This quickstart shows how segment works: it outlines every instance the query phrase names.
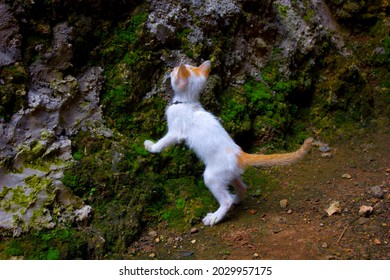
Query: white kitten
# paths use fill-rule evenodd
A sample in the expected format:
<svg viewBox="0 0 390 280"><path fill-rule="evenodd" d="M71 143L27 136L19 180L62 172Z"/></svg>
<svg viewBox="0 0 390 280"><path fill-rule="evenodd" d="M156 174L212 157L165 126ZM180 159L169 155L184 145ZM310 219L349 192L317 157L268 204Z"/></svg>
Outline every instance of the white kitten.
<svg viewBox="0 0 390 280"><path fill-rule="evenodd" d="M181 64L171 72L171 84L174 91L174 96L171 104L166 111L168 126L168 133L156 143L149 140L144 141L145 148L152 153L158 153L169 146L184 141L197 155L205 163L204 181L206 185L216 198L220 205L219 209L213 213L209 213L203 220L203 224L211 226L221 221L233 204L237 204L243 199L247 186L241 181L241 175L246 167L250 165L259 166L265 166L289 164L302 157L309 149L312 138L307 139L299 150L294 153L266 155L254 155L245 153L232 139L216 118L210 113L204 110L199 102L199 96L206 83L211 67L210 61L206 61L198 67ZM230 184L234 186L236 194L231 194L228 189Z"/></svg>

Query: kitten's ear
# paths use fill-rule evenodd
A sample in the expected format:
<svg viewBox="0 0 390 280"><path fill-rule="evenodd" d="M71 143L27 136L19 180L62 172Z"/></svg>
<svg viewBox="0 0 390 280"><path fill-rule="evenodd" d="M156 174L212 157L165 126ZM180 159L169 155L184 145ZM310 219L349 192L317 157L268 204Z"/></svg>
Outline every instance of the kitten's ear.
<svg viewBox="0 0 390 280"><path fill-rule="evenodd" d="M199 66L199 70L203 73L206 78L207 78L211 70L211 62L208 60L204 62Z"/></svg>
<svg viewBox="0 0 390 280"><path fill-rule="evenodd" d="M190 76L190 72L187 69L185 65L181 63L178 68L177 78L180 79L186 79Z"/></svg>
<svg viewBox="0 0 390 280"><path fill-rule="evenodd" d="M188 85L189 78L190 74L190 70L189 72L184 64L180 64L178 67L176 77L174 81L174 83L179 90L181 91L185 91Z"/></svg>

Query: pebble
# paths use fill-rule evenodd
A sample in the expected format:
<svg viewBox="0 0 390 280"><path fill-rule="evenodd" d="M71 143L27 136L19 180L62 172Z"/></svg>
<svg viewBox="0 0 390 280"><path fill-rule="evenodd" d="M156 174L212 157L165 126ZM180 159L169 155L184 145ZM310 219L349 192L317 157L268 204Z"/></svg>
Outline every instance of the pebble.
<svg viewBox="0 0 390 280"><path fill-rule="evenodd" d="M153 258L157 255L154 253L153 253L149 254L150 259L151 258Z"/></svg>
<svg viewBox="0 0 390 280"><path fill-rule="evenodd" d="M155 243L159 243L160 242L160 238L157 237L155 240Z"/></svg>
<svg viewBox="0 0 390 280"><path fill-rule="evenodd" d="M250 215L254 215L258 212L256 210L252 209L251 209L249 210L248 211L248 212Z"/></svg>
<svg viewBox="0 0 390 280"><path fill-rule="evenodd" d="M190 233L193 234L198 233L199 232L198 228L191 228L191 229Z"/></svg>
<svg viewBox="0 0 390 280"><path fill-rule="evenodd" d="M195 244L196 243L196 239L190 241L192 242L190 243Z"/></svg>
<svg viewBox="0 0 390 280"><path fill-rule="evenodd" d="M324 224L322 223L320 223L320 227L324 227Z"/></svg>
<svg viewBox="0 0 390 280"><path fill-rule="evenodd" d="M373 209L373 207L364 205L362 205L359 210L359 215L362 216L368 216L372 213Z"/></svg>
<svg viewBox="0 0 390 280"><path fill-rule="evenodd" d="M332 156L332 154L328 152L324 153L323 153L320 155L324 158L331 158Z"/></svg>
<svg viewBox="0 0 390 280"><path fill-rule="evenodd" d="M322 245L322 248L328 248L328 245L325 241Z"/></svg>
<svg viewBox="0 0 390 280"><path fill-rule="evenodd" d="M369 219L364 217L360 217L358 220L358 224L361 225L363 225L367 223L368 221L369 223Z"/></svg>
<svg viewBox="0 0 390 280"><path fill-rule="evenodd" d="M290 208L287 212L288 214L292 214L293 212L292 208L291 210Z"/></svg>
<svg viewBox="0 0 390 280"><path fill-rule="evenodd" d="M346 173L342 175L342 178L347 179L351 179L352 177L350 174Z"/></svg>
<svg viewBox="0 0 390 280"><path fill-rule="evenodd" d="M180 237L176 237L175 240L177 242L182 242L183 240L184 239Z"/></svg>
<svg viewBox="0 0 390 280"><path fill-rule="evenodd" d="M276 234L281 232L282 231L281 228L277 227L274 227L272 230L273 234Z"/></svg>
<svg viewBox="0 0 390 280"><path fill-rule="evenodd" d="M282 209L286 209L288 205L288 200L286 199L282 199L280 202L280 206Z"/></svg>
<svg viewBox="0 0 390 280"><path fill-rule="evenodd" d="M374 242L375 245L381 245L381 241L377 238L375 238L373 242Z"/></svg>
<svg viewBox="0 0 390 280"><path fill-rule="evenodd" d="M328 216L330 216L336 213L342 212L341 211L340 203L337 201L333 201L327 209L324 210L327 212Z"/></svg>
<svg viewBox="0 0 390 280"><path fill-rule="evenodd" d="M373 196L376 198L383 198L384 194L384 192L381 188L380 186L373 186L372 188L371 186L371 191Z"/></svg>
<svg viewBox="0 0 390 280"><path fill-rule="evenodd" d="M186 251L182 253L183 257L188 257L194 254L193 252Z"/></svg>
<svg viewBox="0 0 390 280"><path fill-rule="evenodd" d="M321 152L326 153L330 151L331 149L329 146L325 145L326 146L321 146L319 149Z"/></svg>
<svg viewBox="0 0 390 280"><path fill-rule="evenodd" d="M253 256L254 257L256 258L260 256L259 255L258 253L254 253Z"/></svg>

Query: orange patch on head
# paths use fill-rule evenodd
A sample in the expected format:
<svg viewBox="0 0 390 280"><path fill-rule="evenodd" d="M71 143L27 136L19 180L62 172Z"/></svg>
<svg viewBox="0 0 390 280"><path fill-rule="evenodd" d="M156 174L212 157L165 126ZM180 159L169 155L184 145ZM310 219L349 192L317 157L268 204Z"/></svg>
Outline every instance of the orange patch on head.
<svg viewBox="0 0 390 280"><path fill-rule="evenodd" d="M180 91L185 91L186 88L188 84L189 78L191 74L189 70L188 71L186 67L184 64L180 64L179 66L175 68L173 72L174 82L177 87Z"/></svg>
<svg viewBox="0 0 390 280"><path fill-rule="evenodd" d="M188 66L187 65L188 70L192 72L197 76L203 76L206 78L207 78L211 70L211 65L210 61L206 61L198 67Z"/></svg>

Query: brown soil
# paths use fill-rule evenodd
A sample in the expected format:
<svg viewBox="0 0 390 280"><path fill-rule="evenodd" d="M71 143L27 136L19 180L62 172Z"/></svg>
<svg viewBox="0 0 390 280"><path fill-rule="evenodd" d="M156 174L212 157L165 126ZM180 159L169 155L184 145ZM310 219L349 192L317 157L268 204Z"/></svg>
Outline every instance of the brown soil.
<svg viewBox="0 0 390 280"><path fill-rule="evenodd" d="M324 157L322 152L316 147L301 161L291 166L272 168L267 172L279 182L279 186L264 197L247 196L241 204L233 209L223 223L213 227L205 227L201 224L195 225L197 233L183 232L176 232L163 226L145 233L129 250L129 258L184 259L390 259L390 135L388 127L385 131L379 130L373 132L362 131L347 141L341 140L330 147L331 157ZM335 201L340 203L340 211L329 216L325 210ZM373 211L364 215L358 213L362 205L373 207ZM286 208L282 208L279 202L287 198L288 204ZM383 192L375 193L374 186L378 190Z"/></svg>

